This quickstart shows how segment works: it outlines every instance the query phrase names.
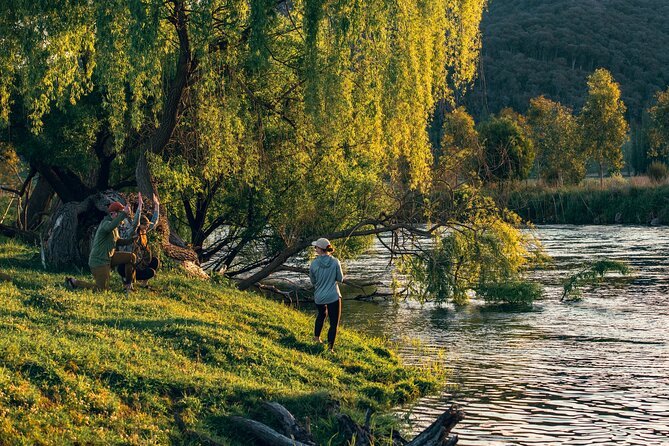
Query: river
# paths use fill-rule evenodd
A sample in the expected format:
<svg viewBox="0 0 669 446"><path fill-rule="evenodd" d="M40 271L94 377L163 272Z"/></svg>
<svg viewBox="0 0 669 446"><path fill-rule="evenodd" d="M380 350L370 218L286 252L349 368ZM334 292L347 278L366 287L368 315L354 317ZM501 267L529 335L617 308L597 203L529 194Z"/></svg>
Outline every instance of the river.
<svg viewBox="0 0 669 446"><path fill-rule="evenodd" d="M423 305L405 302L400 304L345 301L341 324L375 335L382 335L399 342L401 354L409 364L424 360L425 346L445 350L447 366L451 369L448 391L421 399L411 407L398 409L408 421L407 428L410 434L422 430L453 402L464 408L467 417L452 431L460 436L459 445L669 445L669 228L614 226L543 226L535 231L548 253L555 261L554 269L532 272L532 279L544 284L544 297L529 310L512 310L486 305L476 300L466 307ZM612 279L595 288L585 290L581 302L560 302L561 282L583 262L602 258L625 260L634 269L630 280ZM376 251L370 257L348 265L349 273L367 274L384 270L387 262ZM423 348L405 340L420 339Z"/></svg>

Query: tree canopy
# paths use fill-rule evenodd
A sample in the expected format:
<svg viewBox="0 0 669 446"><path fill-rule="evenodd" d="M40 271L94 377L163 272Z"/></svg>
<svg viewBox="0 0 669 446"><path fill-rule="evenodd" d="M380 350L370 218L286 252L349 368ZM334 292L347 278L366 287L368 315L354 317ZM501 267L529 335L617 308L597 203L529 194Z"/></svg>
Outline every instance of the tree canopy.
<svg viewBox="0 0 669 446"><path fill-rule="evenodd" d="M576 120L571 109L541 96L530 100L530 106L527 112L527 118L537 153L536 165L539 176L549 184L574 184L580 182L585 176L585 157L580 140L580 134Z"/></svg>
<svg viewBox="0 0 669 446"><path fill-rule="evenodd" d="M583 144L590 159L599 165L600 181L603 175L604 166L614 172L619 172L623 165L622 145L627 141L629 128L624 116L626 108L620 97L620 88L606 69L597 69L588 78L588 95L578 118L581 126Z"/></svg>
<svg viewBox="0 0 669 446"><path fill-rule="evenodd" d="M479 26L485 0L406 1L241 0L120 2L78 1L31 2L9 1L0 22L0 117L3 123L2 141L13 146L34 172L48 181L63 202L82 202L88 195L109 189L136 188L146 194L159 193L172 229L191 244L201 262L209 261L233 275L261 270L243 283L246 287L304 249L315 235L344 238L400 228L425 220L426 210L416 206L433 188L433 155L427 130L437 104L453 104L473 81L481 42ZM439 213L443 222L453 221L455 206L446 202Z"/></svg>
<svg viewBox="0 0 669 446"><path fill-rule="evenodd" d="M655 103L649 108L648 112L650 117L649 134L651 147L649 153L652 156L658 158L666 158L669 153L669 86L666 90L657 92L655 98Z"/></svg>

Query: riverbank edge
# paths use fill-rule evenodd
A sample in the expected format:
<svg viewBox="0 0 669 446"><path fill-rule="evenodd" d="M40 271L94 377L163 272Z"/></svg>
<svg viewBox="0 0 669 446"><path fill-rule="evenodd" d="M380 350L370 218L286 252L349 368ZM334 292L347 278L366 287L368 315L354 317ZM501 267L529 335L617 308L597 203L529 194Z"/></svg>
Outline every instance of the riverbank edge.
<svg viewBox="0 0 669 446"><path fill-rule="evenodd" d="M262 407L262 401L279 401L300 420L309 417L312 432L319 444L344 445L334 417L340 410L362 423L368 407L380 415L372 418L379 430L397 429L398 421L388 414L391 408L436 391L445 381L443 365L405 366L387 341L367 337L346 328L340 330L334 355L312 341L313 317L252 293L240 292L224 280L210 282L190 279L175 271L162 271L150 290L139 290L127 296L120 292L69 291L62 286L66 274L43 271L37 249L0 236L0 271L12 277L12 282L0 281L0 414L0 444L197 444L196 431L231 445L249 444L250 438L231 424L228 417L236 414L271 424L276 424ZM111 281L120 291L120 279Z"/></svg>
<svg viewBox="0 0 669 446"><path fill-rule="evenodd" d="M505 198L498 197L498 201L519 215L523 220L538 224L572 224L576 225L597 224L663 225L669 225L669 185L664 185L639 187L625 184L618 187L609 187L604 189L582 188L577 187L560 189L536 188L523 188L509 192Z"/></svg>

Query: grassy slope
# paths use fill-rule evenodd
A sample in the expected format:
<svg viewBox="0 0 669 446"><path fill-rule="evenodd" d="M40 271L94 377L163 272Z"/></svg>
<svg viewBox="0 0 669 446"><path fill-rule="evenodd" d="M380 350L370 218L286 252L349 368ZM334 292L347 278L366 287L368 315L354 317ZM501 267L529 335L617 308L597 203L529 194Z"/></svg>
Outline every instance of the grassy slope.
<svg viewBox="0 0 669 446"><path fill-rule="evenodd" d="M185 421L187 428L207 433L230 444L249 444L249 438L229 425L225 415L242 414L265 420L259 402L266 399L282 402L299 417L310 416L313 431L322 443L341 444L329 409L339 400L344 411L360 418L363 408L385 409L436 388L440 375L433 370L404 368L395 354L379 340L368 339L348 330L341 330L336 353L332 355L310 342L314 318L250 293L242 293L226 285L188 280L176 273L163 273L155 282L156 291L138 291L127 298L120 292L67 291L60 285L65 276L41 271L36 250L0 237L0 271L13 275L14 282L0 284L0 444L24 443L65 444L69 443L122 444L198 444L197 438L183 433L175 423L175 412Z"/></svg>

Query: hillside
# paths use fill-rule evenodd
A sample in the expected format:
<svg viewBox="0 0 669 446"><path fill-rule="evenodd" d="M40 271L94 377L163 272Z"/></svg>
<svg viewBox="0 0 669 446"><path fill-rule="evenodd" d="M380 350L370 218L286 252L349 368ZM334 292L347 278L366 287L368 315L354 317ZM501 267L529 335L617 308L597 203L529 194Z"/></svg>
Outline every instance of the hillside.
<svg viewBox="0 0 669 446"><path fill-rule="evenodd" d="M628 108L628 119L635 122L641 119L642 112L651 102L656 91L667 88L669 84L669 4L666 0L640 0L632 2L628 0L490 0L489 9L485 14L481 24L483 38L482 67L479 77L466 99L466 107L477 118L488 113L497 113L502 107L511 107L523 113L526 109L530 98L543 94L577 110L581 107L587 91L586 77L599 66L608 69L621 86L622 97Z"/></svg>
<svg viewBox="0 0 669 446"><path fill-rule="evenodd" d="M201 444L194 431L233 445L252 444L244 432L230 426L227 415L267 417L258 405L264 400L279 401L301 419L309 415L314 434L321 444L343 444L329 409L341 404L341 410L360 420L367 406L381 411L435 389L441 375L434 369L407 368L381 340L369 339L343 328L334 355L312 342L313 317L250 293L243 293L226 284L188 279L175 272L163 271L151 291L138 291L127 297L119 292L67 291L61 284L65 276L42 271L37 250L0 237L0 272L10 274L12 282L0 282L0 444Z"/></svg>

